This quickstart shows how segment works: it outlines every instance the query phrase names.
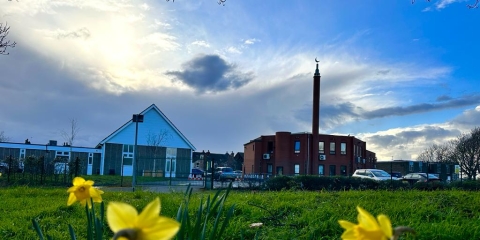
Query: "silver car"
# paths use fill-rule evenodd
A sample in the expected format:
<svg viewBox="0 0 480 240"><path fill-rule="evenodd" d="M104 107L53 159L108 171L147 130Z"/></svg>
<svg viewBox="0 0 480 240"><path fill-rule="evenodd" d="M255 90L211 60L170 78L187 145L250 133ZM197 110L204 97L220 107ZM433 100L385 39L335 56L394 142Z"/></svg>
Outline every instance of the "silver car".
<svg viewBox="0 0 480 240"><path fill-rule="evenodd" d="M388 180L392 179L394 180L398 180L398 178L394 177L393 178L390 174L383 170L379 169L357 169L352 176L353 177L367 178L370 179L380 181L384 180Z"/></svg>

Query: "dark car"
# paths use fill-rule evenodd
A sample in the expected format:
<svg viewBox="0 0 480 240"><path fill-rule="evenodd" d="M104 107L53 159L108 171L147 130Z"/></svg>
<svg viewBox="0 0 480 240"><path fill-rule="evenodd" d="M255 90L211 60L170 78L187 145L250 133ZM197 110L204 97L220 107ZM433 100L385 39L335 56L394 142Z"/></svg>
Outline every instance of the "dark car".
<svg viewBox="0 0 480 240"><path fill-rule="evenodd" d="M204 176L204 172L203 170L194 168L194 170L193 168L191 174L194 175L203 177Z"/></svg>
<svg viewBox="0 0 480 240"><path fill-rule="evenodd" d="M428 178L426 173L410 173L403 176L402 180L405 181L406 181L412 184L418 182L438 182L442 180L438 177L432 174L428 174Z"/></svg>
<svg viewBox="0 0 480 240"><path fill-rule="evenodd" d="M402 173L398 172L391 172L390 175L397 178L401 179L402 177Z"/></svg>

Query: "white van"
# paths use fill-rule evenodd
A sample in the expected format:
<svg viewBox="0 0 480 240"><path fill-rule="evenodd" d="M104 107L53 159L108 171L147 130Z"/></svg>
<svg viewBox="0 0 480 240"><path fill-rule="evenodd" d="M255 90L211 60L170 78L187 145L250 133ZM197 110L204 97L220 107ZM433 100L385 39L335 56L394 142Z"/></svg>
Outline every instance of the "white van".
<svg viewBox="0 0 480 240"><path fill-rule="evenodd" d="M357 169L352 176L353 177L367 178L380 181L383 180L387 180L394 179L392 180L397 180L399 179L395 177L391 177L391 175L385 171L384 170L376 169Z"/></svg>

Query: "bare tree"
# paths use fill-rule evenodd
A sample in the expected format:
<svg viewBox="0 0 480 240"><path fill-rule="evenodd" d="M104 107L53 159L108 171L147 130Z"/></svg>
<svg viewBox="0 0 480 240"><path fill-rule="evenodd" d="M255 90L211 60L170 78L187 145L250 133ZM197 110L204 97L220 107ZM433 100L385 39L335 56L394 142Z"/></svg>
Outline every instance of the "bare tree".
<svg viewBox="0 0 480 240"><path fill-rule="evenodd" d="M146 138L147 144L147 146L153 147L153 170L155 173L156 169L156 162L159 151L161 146L171 138L170 134L167 130L163 129L156 133L149 131Z"/></svg>
<svg viewBox="0 0 480 240"><path fill-rule="evenodd" d="M417 160L428 162L451 162L450 158L449 160L450 154L450 146L449 142L444 144L434 144L431 146L427 148L421 153L418 155Z"/></svg>
<svg viewBox="0 0 480 240"><path fill-rule="evenodd" d="M72 146L80 129L78 125L78 121L74 118L70 120L70 129L67 131L63 130L61 131L61 135L67 145Z"/></svg>
<svg viewBox="0 0 480 240"><path fill-rule="evenodd" d="M1 131L0 134L0 142L6 142L10 141L10 138L9 137L5 135L4 131Z"/></svg>
<svg viewBox="0 0 480 240"><path fill-rule="evenodd" d="M454 142L454 148L450 151L451 157L460 167L462 173L466 175L468 179L473 180L476 178L476 174L480 171L480 128L478 127L471 130L471 132L467 134L463 134L457 138Z"/></svg>
<svg viewBox="0 0 480 240"><path fill-rule="evenodd" d="M13 42L13 43L5 38L8 36L10 28L7 24L8 23L2 24L4 23L0 23L0 54L3 55L8 55L7 48L9 47L14 48L16 44L16 42Z"/></svg>

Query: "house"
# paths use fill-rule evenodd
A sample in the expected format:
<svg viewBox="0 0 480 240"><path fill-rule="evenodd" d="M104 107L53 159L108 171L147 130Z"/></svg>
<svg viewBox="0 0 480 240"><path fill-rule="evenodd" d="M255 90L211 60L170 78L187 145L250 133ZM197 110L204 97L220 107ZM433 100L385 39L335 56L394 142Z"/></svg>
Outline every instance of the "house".
<svg viewBox="0 0 480 240"><path fill-rule="evenodd" d="M134 157L135 141L138 149L136 162L137 176L178 177L188 177L192 167L192 152L196 149L191 143L163 113L154 103L138 115L143 116L143 122L134 122L134 118L131 119L100 142L96 147L100 149L102 154L100 166L100 174L107 174L128 176L132 176L133 172L133 161Z"/></svg>
<svg viewBox="0 0 480 240"><path fill-rule="evenodd" d="M91 175L92 174L133 176L133 162L135 151L135 141L137 146L137 159L136 164L137 176L172 177L188 177L192 167L192 152L196 150L192 144L162 112L156 105L152 104L139 114L135 114L136 120L144 120L135 122L133 117L98 143L96 147L78 147L65 144L59 145L53 140L46 144L32 144L28 139L23 143L14 143L0 142L0 160L11 159L16 159L22 162L30 156L37 157L43 157L46 165L52 164L52 168L67 170L66 163L77 157L82 160L81 174ZM62 159L67 160L56 163L55 159Z"/></svg>
<svg viewBox="0 0 480 240"><path fill-rule="evenodd" d="M311 133L307 132L293 133L286 131L280 131L272 135L261 136L244 144L244 164L243 169L246 174L285 175L297 175L301 174L316 175L341 175L345 176L353 174L356 169L363 168L374 168L376 161L375 153L366 149L366 142L352 136L347 136L319 134L320 112L320 74L317 62L313 80L312 129Z"/></svg>

